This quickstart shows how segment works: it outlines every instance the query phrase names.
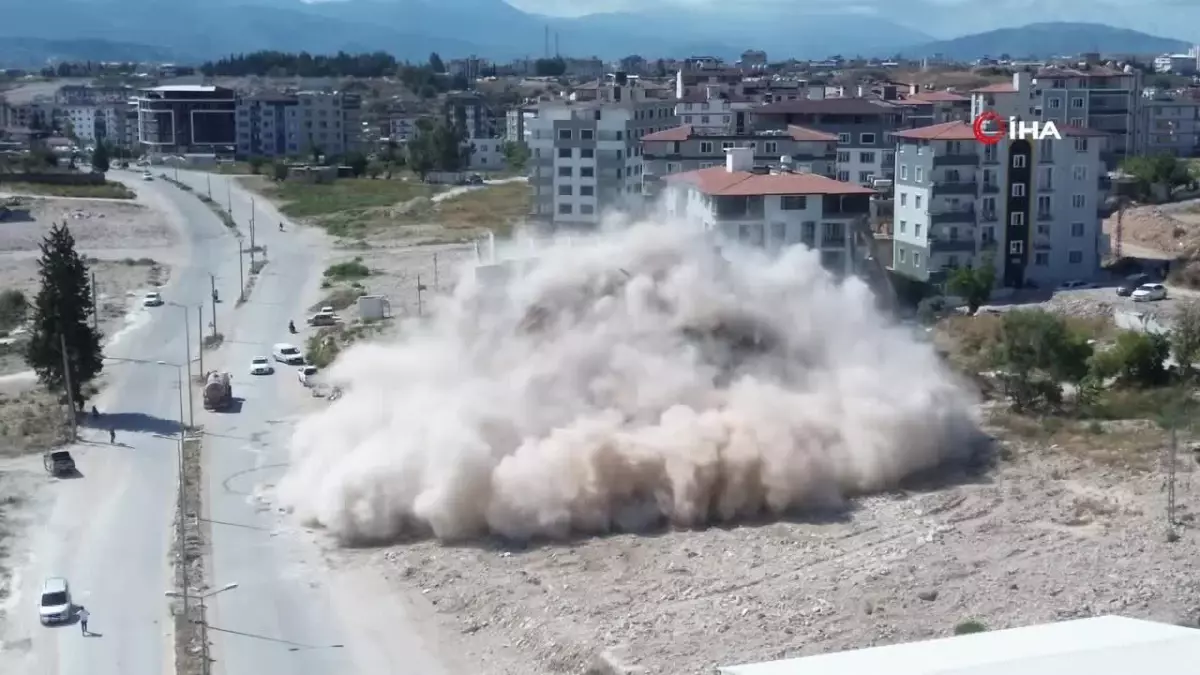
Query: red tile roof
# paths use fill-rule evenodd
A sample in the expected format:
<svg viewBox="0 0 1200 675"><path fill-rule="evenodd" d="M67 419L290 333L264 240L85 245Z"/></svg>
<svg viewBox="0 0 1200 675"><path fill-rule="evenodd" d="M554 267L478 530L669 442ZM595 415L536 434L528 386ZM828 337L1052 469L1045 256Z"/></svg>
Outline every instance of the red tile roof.
<svg viewBox="0 0 1200 675"><path fill-rule="evenodd" d="M1016 93L1017 90L1015 86L1010 83L998 83L971 90L973 93Z"/></svg>
<svg viewBox="0 0 1200 675"><path fill-rule="evenodd" d="M779 137L762 134L696 134L692 125L687 124L646 135L640 140L655 142L682 142L694 138L704 138L723 139L730 138L763 139L768 140ZM834 135L796 125L789 125L787 130L790 137L797 141L826 142L835 142L839 139Z"/></svg>
<svg viewBox="0 0 1200 675"><path fill-rule="evenodd" d="M975 140L973 128L970 123L959 121L953 121L904 131L895 132L891 135L897 138L913 140L927 140L950 141ZM1057 126L1059 132L1064 136L1085 137L1105 137L1110 135L1098 130L1068 126Z"/></svg>
<svg viewBox="0 0 1200 675"><path fill-rule="evenodd" d="M758 174L744 171L730 172L724 167L719 166L664 176L664 180L692 185L705 194L712 196L800 195L834 195L875 194L875 190L810 173L792 173Z"/></svg>
<svg viewBox="0 0 1200 675"><path fill-rule="evenodd" d="M833 142L839 141L836 135L796 125L788 125L788 133L793 140L800 141Z"/></svg>

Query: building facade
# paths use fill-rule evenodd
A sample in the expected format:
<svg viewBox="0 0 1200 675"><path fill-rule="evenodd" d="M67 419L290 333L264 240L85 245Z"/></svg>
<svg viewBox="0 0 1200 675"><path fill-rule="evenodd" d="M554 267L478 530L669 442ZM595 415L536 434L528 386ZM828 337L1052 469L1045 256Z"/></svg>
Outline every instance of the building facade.
<svg viewBox="0 0 1200 675"><path fill-rule="evenodd" d="M1101 155L1107 136L1095 130L1061 127L1062 140L1003 140L992 146L977 142L970 123L952 122L894 134L897 140L895 182L893 270L916 280L941 283L950 271L962 266L995 265L997 287L1020 288L1031 285L1053 288L1064 280L1093 278L1109 248L1101 226L1101 211L1108 186Z"/></svg>
<svg viewBox="0 0 1200 675"><path fill-rule="evenodd" d="M724 165L729 150L735 148L748 148L752 150L755 166L789 164L797 173L812 173L832 178L836 176L837 138L833 135L792 125L784 130L737 135L697 128L685 125L648 135L642 138L643 173L642 177L643 195L653 198L659 196L664 177L673 174Z"/></svg>
<svg viewBox="0 0 1200 675"><path fill-rule="evenodd" d="M1182 98L1174 99L1143 99L1138 112L1137 134L1140 139L1141 152L1148 155L1169 154L1178 157L1200 157L1200 101Z"/></svg>
<svg viewBox="0 0 1200 675"><path fill-rule="evenodd" d="M784 130L793 125L833 135L837 138L838 150L836 179L869 187L877 179L892 179L894 164L894 144L889 134L903 127L905 108L887 102L860 98L837 98L835 99L782 101L762 106L752 111L752 126L757 131L768 129Z"/></svg>
<svg viewBox="0 0 1200 675"><path fill-rule="evenodd" d="M339 92L299 92L295 93L260 93L239 98L237 104L237 155L241 157L274 157L311 154L340 155L361 149L361 100L358 95Z"/></svg>
<svg viewBox="0 0 1200 675"><path fill-rule="evenodd" d="M164 153L181 154L195 152L216 153L233 152L237 144L237 97L233 90L215 86L189 85L171 85L141 90L137 98L139 143L150 153Z"/></svg>
<svg viewBox="0 0 1200 675"><path fill-rule="evenodd" d="M670 215L698 224L721 240L732 241L778 254L795 245L804 245L819 252L823 266L837 274L856 274L869 255L869 217L873 190L821 176L785 171L763 171L755 168L753 149L733 148L727 151L724 165L670 175L665 205Z"/></svg>

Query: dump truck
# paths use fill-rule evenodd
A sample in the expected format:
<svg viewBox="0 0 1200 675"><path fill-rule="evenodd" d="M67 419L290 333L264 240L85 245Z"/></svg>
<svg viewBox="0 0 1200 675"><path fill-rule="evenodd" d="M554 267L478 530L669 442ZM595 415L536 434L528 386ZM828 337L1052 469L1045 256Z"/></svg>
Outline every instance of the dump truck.
<svg viewBox="0 0 1200 675"><path fill-rule="evenodd" d="M228 407L232 402L231 374L227 372L210 371L206 376L203 392L204 406L206 410L222 410Z"/></svg>

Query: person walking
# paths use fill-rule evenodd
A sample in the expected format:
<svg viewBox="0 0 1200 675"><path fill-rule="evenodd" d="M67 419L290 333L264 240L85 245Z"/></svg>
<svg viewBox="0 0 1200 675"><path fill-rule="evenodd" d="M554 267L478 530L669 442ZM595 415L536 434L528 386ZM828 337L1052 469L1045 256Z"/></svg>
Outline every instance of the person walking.
<svg viewBox="0 0 1200 675"><path fill-rule="evenodd" d="M110 427L109 432L110 430L110 444L115 444L115 427Z"/></svg>
<svg viewBox="0 0 1200 675"><path fill-rule="evenodd" d="M78 615L81 627L81 632L83 636L89 636L88 622L90 614L86 608L82 606L79 606Z"/></svg>

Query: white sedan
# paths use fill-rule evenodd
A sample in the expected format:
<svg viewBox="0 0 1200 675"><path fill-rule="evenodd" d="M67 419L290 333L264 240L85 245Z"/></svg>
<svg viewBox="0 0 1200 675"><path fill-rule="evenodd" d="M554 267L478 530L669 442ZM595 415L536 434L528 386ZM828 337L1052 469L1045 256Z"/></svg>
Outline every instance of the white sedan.
<svg viewBox="0 0 1200 675"><path fill-rule="evenodd" d="M313 377L317 374L319 368L309 365L298 369L298 379L301 384L306 387L311 386Z"/></svg>
<svg viewBox="0 0 1200 675"><path fill-rule="evenodd" d="M1161 300L1167 298L1167 290L1162 284L1154 283L1142 285L1132 292L1131 297L1133 301L1148 301Z"/></svg>
<svg viewBox="0 0 1200 675"><path fill-rule="evenodd" d="M164 301L160 293L156 292L150 292L145 294L142 304L146 307L155 307L163 305Z"/></svg>
<svg viewBox="0 0 1200 675"><path fill-rule="evenodd" d="M250 374L255 375L268 375L273 373L274 369L269 360L265 357L256 357L252 359L250 369Z"/></svg>
<svg viewBox="0 0 1200 675"><path fill-rule="evenodd" d="M153 181L153 177L150 171L146 170L148 171L143 171L142 175L142 179L145 181Z"/></svg>

